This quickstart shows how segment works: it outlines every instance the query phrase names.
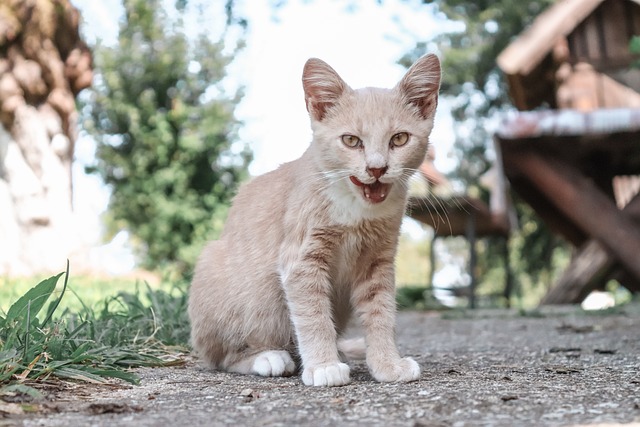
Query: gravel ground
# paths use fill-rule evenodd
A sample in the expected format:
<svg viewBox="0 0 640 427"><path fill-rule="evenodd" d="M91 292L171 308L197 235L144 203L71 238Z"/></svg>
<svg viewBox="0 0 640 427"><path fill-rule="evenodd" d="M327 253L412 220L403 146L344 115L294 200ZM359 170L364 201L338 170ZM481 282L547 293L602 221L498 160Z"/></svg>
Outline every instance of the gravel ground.
<svg viewBox="0 0 640 427"><path fill-rule="evenodd" d="M26 415L3 415L0 406L0 425L49 426L110 426L117 425L158 426L171 425L244 426L539 426L640 424L640 306L627 306L613 314L586 315L568 307L548 310L539 316L524 317L507 311L481 311L459 315L416 312L401 312L398 319L398 341L403 354L414 356L424 370L419 381L407 384L380 384L372 380L363 362L352 363L352 384L336 388L312 388L303 386L299 377L268 379L215 372L201 368L195 360L188 360L184 367L140 369L141 386L116 384L108 386L62 383L46 387L47 401L36 403L37 412Z"/></svg>

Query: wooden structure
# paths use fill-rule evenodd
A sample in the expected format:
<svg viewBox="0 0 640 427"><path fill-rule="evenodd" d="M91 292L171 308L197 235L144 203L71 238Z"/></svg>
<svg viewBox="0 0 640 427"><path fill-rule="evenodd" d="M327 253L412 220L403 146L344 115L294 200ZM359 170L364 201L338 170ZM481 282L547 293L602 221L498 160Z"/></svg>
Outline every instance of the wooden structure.
<svg viewBox="0 0 640 427"><path fill-rule="evenodd" d="M495 171L495 180L490 184L491 200L489 205L479 198L459 195L447 196L438 196L436 191L430 191L428 195L410 197L406 215L433 228L434 232L430 253L431 273L429 283L432 285L435 261L434 245L437 238L463 236L469 243L469 274L471 278L470 289L465 293L469 298L469 305L472 309L476 306L475 295L475 290L477 282L476 265L476 243L478 238L493 236L499 236L505 239L504 251L505 271L506 269L504 295L508 302L512 289L512 279L508 262L507 240L514 222L506 188L507 184L502 171ZM420 167L420 171L430 185L430 189L450 186L447 180L433 165L434 153L430 150L425 161Z"/></svg>
<svg viewBox="0 0 640 427"><path fill-rule="evenodd" d="M569 267L544 299L543 303L562 303L579 302L609 279L614 278L632 291L640 292L640 195L635 195L623 209L618 209L612 189L613 176L640 173L640 110L598 110L591 113L582 113L574 111L538 112L523 114L505 124L496 137L503 153L505 171L513 187L536 211L553 230L561 234L578 249Z"/></svg>
<svg viewBox="0 0 640 427"><path fill-rule="evenodd" d="M560 0L539 16L527 30L501 53L497 63L507 76L511 96L518 110L527 110L546 106L557 110L521 113L507 119L496 136L497 145L502 153L504 170L513 187L536 211L550 227L576 246L577 251L570 265L544 299L542 303L576 303L614 277L631 291L640 292L640 177L640 71L632 66L635 59L629 50L630 37L640 33L640 2L633 0Z"/></svg>
<svg viewBox="0 0 640 427"><path fill-rule="evenodd" d="M634 35L640 35L640 2L636 0L560 0L540 15L533 24L500 54L497 60L499 66L506 75L512 100L519 110L532 110L541 106L553 108L572 108L586 111L598 108L640 107L640 70L629 67L637 58L632 55L629 49L630 38Z"/></svg>

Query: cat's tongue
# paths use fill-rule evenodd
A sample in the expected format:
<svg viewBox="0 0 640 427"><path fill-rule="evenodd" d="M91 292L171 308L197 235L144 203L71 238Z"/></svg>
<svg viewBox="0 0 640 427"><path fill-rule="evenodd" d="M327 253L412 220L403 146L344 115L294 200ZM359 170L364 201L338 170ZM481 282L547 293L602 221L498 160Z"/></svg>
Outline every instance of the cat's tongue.
<svg viewBox="0 0 640 427"><path fill-rule="evenodd" d="M371 184L365 184L360 181L354 176L350 176L350 180L357 186L362 187L363 195L366 200L372 203L379 203L385 200L389 192L391 184L387 184L377 181Z"/></svg>

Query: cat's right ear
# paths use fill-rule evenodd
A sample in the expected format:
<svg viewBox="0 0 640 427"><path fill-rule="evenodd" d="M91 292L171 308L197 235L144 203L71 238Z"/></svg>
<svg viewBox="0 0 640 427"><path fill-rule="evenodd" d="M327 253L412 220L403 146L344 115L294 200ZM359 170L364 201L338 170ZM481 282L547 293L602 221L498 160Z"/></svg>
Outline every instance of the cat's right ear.
<svg viewBox="0 0 640 427"><path fill-rule="evenodd" d="M397 87L409 102L417 107L422 117L426 119L434 116L438 101L438 94L441 78L441 66L438 57L432 54L428 54L420 58L412 65L403 78L398 84Z"/></svg>
<svg viewBox="0 0 640 427"><path fill-rule="evenodd" d="M310 58L304 66L302 79L305 96L306 107L312 118L318 121L322 121L325 117L327 112L338 100L341 96L349 87L340 77L335 70L322 60L315 58Z"/></svg>

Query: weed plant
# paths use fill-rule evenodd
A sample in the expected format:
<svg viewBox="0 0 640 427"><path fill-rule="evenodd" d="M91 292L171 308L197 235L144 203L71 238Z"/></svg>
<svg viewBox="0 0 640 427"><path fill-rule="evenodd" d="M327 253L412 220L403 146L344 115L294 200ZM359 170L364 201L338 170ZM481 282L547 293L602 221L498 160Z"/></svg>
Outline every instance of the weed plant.
<svg viewBox="0 0 640 427"><path fill-rule="evenodd" d="M101 383L110 378L117 378L136 384L139 379L129 368L145 366L163 366L182 363L179 356L187 351L189 329L187 315L187 298L186 289L160 290L145 286L143 291L123 292L104 300L95 308L84 306L73 313L67 308L60 310L60 303L68 292L69 269L67 265L67 271L42 281L23 295L11 305L6 313L0 311L0 385L20 382L28 379L43 380L54 377ZM63 290L57 296L54 292L57 283L64 276Z"/></svg>

